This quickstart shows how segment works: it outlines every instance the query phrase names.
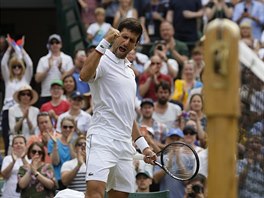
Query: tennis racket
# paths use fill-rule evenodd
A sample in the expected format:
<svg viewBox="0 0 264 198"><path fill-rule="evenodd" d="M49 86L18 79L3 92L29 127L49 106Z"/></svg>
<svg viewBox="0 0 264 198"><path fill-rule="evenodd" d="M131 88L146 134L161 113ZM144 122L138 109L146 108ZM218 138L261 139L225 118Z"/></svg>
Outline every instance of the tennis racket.
<svg viewBox="0 0 264 198"><path fill-rule="evenodd" d="M169 144L156 154L160 160L159 161L161 162L155 161L154 160L155 165L159 166L161 168L169 175L173 178L177 180L184 181L189 180L195 177L197 174L199 170L199 158L195 150L189 145L183 142L175 142L170 144ZM133 158L138 160L142 160L144 159L144 155L140 154L136 154Z"/></svg>

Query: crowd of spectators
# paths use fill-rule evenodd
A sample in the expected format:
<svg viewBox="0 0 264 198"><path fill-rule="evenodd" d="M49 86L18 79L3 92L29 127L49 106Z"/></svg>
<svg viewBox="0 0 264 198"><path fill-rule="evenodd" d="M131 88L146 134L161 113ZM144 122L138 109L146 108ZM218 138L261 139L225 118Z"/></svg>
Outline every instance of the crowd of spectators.
<svg viewBox="0 0 264 198"><path fill-rule="evenodd" d="M9 35L1 36L0 40L1 60L1 78L5 84L5 89L3 107L1 113L1 124L5 150L1 169L1 173L5 181L3 189L3 197L28 197L29 192L33 197L53 197L56 190L61 190L67 188L85 192L85 162L86 158L85 149L85 137L88 130L93 112L93 99L90 93L89 84L79 80L79 74L87 57L111 27L116 27L123 18L134 17L141 21L144 32L136 49L131 51L127 57L135 74L138 89L137 93L135 113L141 132L156 153L170 143L176 141L182 141L192 145L198 154L201 164L200 171L196 178L187 182L175 181L162 170L135 159L135 192L146 192L162 190L170 190L170 198L197 197L206 197L207 157L207 119L204 109L203 86L204 54L202 37L208 23L217 18L224 18L232 20L239 25L241 33L241 42L245 42L264 62L264 0L229 1L219 0L145 0L141 2L129 0L105 0L101 2L94 0L78 0L84 25L87 29L87 40L89 44L86 49L78 49L72 57L62 51L63 41L60 35L52 33L47 40L48 53L39 59L36 70L33 74L33 65L29 53L24 48L24 36L17 41ZM250 79L251 71L241 66L242 80L241 91L241 108L245 111L240 120L238 147L238 161L239 193L240 197L263 197L264 147L264 82L254 78ZM36 83L41 83L41 90L36 90L30 86L33 76Z"/></svg>

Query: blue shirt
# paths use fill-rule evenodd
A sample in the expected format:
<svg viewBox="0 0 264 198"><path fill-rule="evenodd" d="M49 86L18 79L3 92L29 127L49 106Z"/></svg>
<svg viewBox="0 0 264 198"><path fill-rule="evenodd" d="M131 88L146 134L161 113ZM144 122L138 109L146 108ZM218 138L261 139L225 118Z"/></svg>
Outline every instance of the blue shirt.
<svg viewBox="0 0 264 198"><path fill-rule="evenodd" d="M256 23L255 21L249 18L243 18L240 23L247 21L251 24L252 30L252 31L254 38L260 40L262 31L262 26L264 23L264 7L263 3L258 2L254 0L252 0L251 7L247 8L246 7L245 2L237 3L234 9L233 16L232 20L236 22L245 11L246 8L247 10L247 12L252 16L256 18L260 21L261 24Z"/></svg>
<svg viewBox="0 0 264 198"><path fill-rule="evenodd" d="M63 163L67 161L71 160L70 147L67 145L62 144L62 142L61 141L57 139L57 144L58 152L60 160L59 164L57 166L53 165L54 170L55 174L56 181L61 180L61 168ZM50 155L52 153L54 144L52 140L49 140L48 145L48 154Z"/></svg>
<svg viewBox="0 0 264 198"><path fill-rule="evenodd" d="M74 78L76 83L76 87L77 91L78 91L82 94L90 92L90 88L88 83L80 80L80 74L78 72L74 72L73 75Z"/></svg>

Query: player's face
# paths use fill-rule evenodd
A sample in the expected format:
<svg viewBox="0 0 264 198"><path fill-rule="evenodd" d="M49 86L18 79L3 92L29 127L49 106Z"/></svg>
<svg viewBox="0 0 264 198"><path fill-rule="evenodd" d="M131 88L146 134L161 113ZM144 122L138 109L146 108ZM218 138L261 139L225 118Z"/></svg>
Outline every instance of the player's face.
<svg viewBox="0 0 264 198"><path fill-rule="evenodd" d="M137 44L137 40L139 35L125 28L121 31L121 36L117 38L113 44L112 48L113 52L116 56L117 58L124 59L131 50L135 48Z"/></svg>

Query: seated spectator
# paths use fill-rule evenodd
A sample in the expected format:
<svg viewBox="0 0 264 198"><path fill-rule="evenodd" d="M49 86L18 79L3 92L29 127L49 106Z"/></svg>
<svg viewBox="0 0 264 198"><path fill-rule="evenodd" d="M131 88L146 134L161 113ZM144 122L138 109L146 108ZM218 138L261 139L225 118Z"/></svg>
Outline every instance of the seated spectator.
<svg viewBox="0 0 264 198"><path fill-rule="evenodd" d="M74 149L71 142L74 140L72 138L74 134L76 129L75 124L75 122L73 118L66 117L62 119L61 124L61 136L59 137L54 137L52 134L48 133L50 137L50 139L48 143L48 154L50 155L55 174L55 177L58 183L58 189L61 190L65 188L61 180L61 168L63 163L72 159L76 156L75 155Z"/></svg>
<svg viewBox="0 0 264 198"><path fill-rule="evenodd" d="M12 144L12 154L4 157L3 162L1 169L1 175L3 176L4 180L4 185L2 191L2 198L20 198L20 194L17 190L18 177L17 176L20 166L25 165L29 163L29 161L26 155L27 152L26 141L25 137L21 135L17 135L13 137Z"/></svg>
<svg viewBox="0 0 264 198"><path fill-rule="evenodd" d="M155 55L150 58L151 62L149 68L146 70L144 72L140 77L139 82L139 92L142 98L150 98L154 101L158 100L155 92L156 86L160 84L162 81L166 81L170 86L172 84L172 80L170 76L162 74L160 71L162 64L161 65L162 61L161 58L159 56Z"/></svg>
<svg viewBox="0 0 264 198"><path fill-rule="evenodd" d="M91 115L81 109L83 105L84 96L80 94L80 92L76 92L76 91L72 93L69 100L70 104L70 110L62 114L58 117L57 128L57 132L61 133L61 121L66 117L71 117L75 120L77 128L77 130L76 128L78 134L86 134L87 131L90 124L91 116Z"/></svg>
<svg viewBox="0 0 264 198"><path fill-rule="evenodd" d="M73 61L71 57L61 51L62 45L62 40L60 36L56 34L53 34L49 36L47 46L49 51L47 55L41 57L38 63L37 70L35 76L35 80L38 84L39 83L41 82L41 91L40 98L38 104L39 109L43 104L50 101L51 99L50 85L54 80L63 79L64 76L68 75L73 73L74 69Z"/></svg>
<svg viewBox="0 0 264 198"><path fill-rule="evenodd" d="M85 166L86 158L86 136L85 136L80 135L77 139L75 143L75 151L77 155L76 158L73 159L64 163L63 164L61 170L61 177L62 183L70 189L75 190L82 192L86 192L86 184L85 180L86 172L86 164Z"/></svg>
<svg viewBox="0 0 264 198"><path fill-rule="evenodd" d="M180 106L169 101L171 94L171 88L169 84L165 82L161 82L156 88L156 95L158 98L157 102L154 103L154 108L153 119L161 123L165 124L168 129L172 128L176 128L179 127L177 121L179 118L182 112L182 110Z"/></svg>
<svg viewBox="0 0 264 198"><path fill-rule="evenodd" d="M32 89L30 85L26 85L24 86L23 86L14 93L14 99L17 103L17 104L10 108L9 111L9 127L12 134L21 134L27 138L34 134L35 130L37 126L36 118L39 112L38 108L31 106L38 101L38 95L36 91Z"/></svg>
<svg viewBox="0 0 264 198"><path fill-rule="evenodd" d="M111 24L105 22L105 10L102 8L96 8L94 12L95 14L95 16L96 22L93 23L88 27L87 32L87 37L89 42L93 45L97 46L99 43L104 37L111 27Z"/></svg>
<svg viewBox="0 0 264 198"><path fill-rule="evenodd" d="M195 78L197 81L201 81L202 83L202 76L205 66L203 54L202 48L198 46L194 48L193 49L191 53L191 58L195 63Z"/></svg>
<svg viewBox="0 0 264 198"><path fill-rule="evenodd" d="M70 106L70 104L65 100L61 99L63 92L63 82L60 80L53 80L50 86L51 97L51 101L48 102L43 104L40 109L41 112L48 112L50 115L52 119L52 123L55 128L56 125L56 121L57 123L58 116L65 112L69 110Z"/></svg>
<svg viewBox="0 0 264 198"><path fill-rule="evenodd" d="M136 175L136 180L137 188L136 192L150 192L150 186L152 183L152 179L150 175L147 171L138 172Z"/></svg>
<svg viewBox="0 0 264 198"><path fill-rule="evenodd" d="M203 83L199 81L196 80L195 71L195 64L193 60L189 60L184 62L182 77L182 79L179 79L175 80L174 91L173 96L172 94L172 99L177 101L183 104L183 106L186 106L188 97L189 94L192 89L202 87L203 85Z"/></svg>
<svg viewBox="0 0 264 198"><path fill-rule="evenodd" d="M141 116L138 122L139 126L142 127L144 126L149 127L153 129L154 134L153 134L156 145L161 147L164 144L166 136L167 130L168 130L166 125L157 121L153 118L154 108L154 104L153 100L149 99L150 98L146 98L141 101L140 107Z"/></svg>
<svg viewBox="0 0 264 198"><path fill-rule="evenodd" d="M165 41L161 40L160 40L156 42L155 43L154 52L153 54L158 56L161 58L162 62L162 66L160 70L161 73L166 75L170 75L172 79L176 78L178 74L179 68L177 61L174 59L169 59L167 56L167 50L168 52L167 46ZM150 61L148 61L144 66L145 71L149 66L150 64Z"/></svg>
<svg viewBox="0 0 264 198"><path fill-rule="evenodd" d="M175 31L173 25L169 22L165 20L160 24L160 33L161 39L165 41L166 42L167 50L166 55L167 53L167 58L174 59L176 60L179 65L183 65L183 62L188 59L187 58L189 55L189 51L187 46L185 43L178 40L174 38L174 35Z"/></svg>
<svg viewBox="0 0 264 198"><path fill-rule="evenodd" d="M66 100L68 100L73 92L76 91L77 88L75 79L74 79L73 75L69 75L65 76L62 80L63 82L64 98Z"/></svg>
<svg viewBox="0 0 264 198"><path fill-rule="evenodd" d="M243 22L239 25L240 29L240 34L241 38L239 39L241 40L249 47L254 51L255 51L257 54L260 47L260 45L259 40L254 38L252 32L251 24L248 22Z"/></svg>
<svg viewBox="0 0 264 198"><path fill-rule="evenodd" d="M28 148L32 143L37 142L39 142L43 144L45 152L46 153L48 153L48 148L47 150L48 142L50 138L49 134L51 134L55 137L59 137L61 135L55 132L57 131L53 128L52 121L52 119L49 114L48 112L41 112L37 115L37 119L36 117L38 127L36 131L35 130L36 135L31 135L28 140L28 144L27 142ZM45 158L45 163L51 163L51 159L49 155L46 155Z"/></svg>
<svg viewBox="0 0 264 198"><path fill-rule="evenodd" d="M18 173L18 186L20 191L21 189L21 198L36 197L47 197L51 198L54 197L55 193L56 183L54 176L54 172L52 167L51 164L47 163L44 162L45 156L46 154L44 148L42 144L38 142L36 142L31 145L30 146L28 150L28 156L30 160L31 158L31 163L20 167Z"/></svg>

